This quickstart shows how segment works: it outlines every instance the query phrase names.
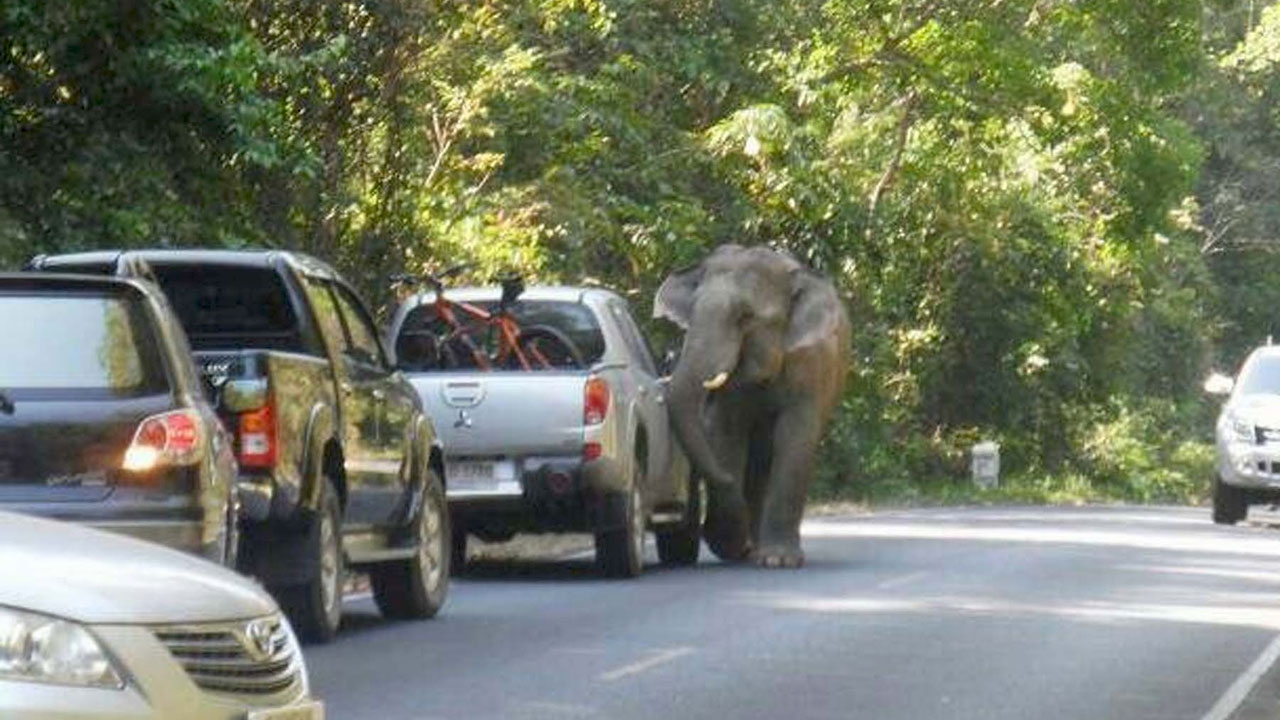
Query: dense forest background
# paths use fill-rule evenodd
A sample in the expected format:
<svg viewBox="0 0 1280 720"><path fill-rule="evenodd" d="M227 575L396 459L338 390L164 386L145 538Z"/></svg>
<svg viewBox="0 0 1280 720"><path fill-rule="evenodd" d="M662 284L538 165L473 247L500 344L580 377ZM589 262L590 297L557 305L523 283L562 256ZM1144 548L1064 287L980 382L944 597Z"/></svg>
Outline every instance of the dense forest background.
<svg viewBox="0 0 1280 720"><path fill-rule="evenodd" d="M1234 369L1246 351L1280 328L1280 7L1254 0L320 0L8 0L0 5L0 266L16 267L33 253L122 246L295 247L329 259L385 308L388 272L475 260L477 280L514 267L544 281L597 281L624 290L643 316L662 277L724 241L781 245L837 279L856 321L856 360L846 398L826 444L818 492L852 497L933 498L964 492L968 446L981 437L1002 442L1007 497L1191 500L1204 494L1211 471L1212 404L1199 389L1209 368Z"/></svg>

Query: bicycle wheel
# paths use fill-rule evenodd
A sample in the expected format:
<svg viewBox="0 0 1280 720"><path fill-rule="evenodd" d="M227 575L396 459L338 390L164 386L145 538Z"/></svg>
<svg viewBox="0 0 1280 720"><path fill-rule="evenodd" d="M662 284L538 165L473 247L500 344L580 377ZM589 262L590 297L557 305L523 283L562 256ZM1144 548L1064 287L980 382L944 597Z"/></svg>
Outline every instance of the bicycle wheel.
<svg viewBox="0 0 1280 720"><path fill-rule="evenodd" d="M522 329L517 342L520 350L529 362L531 370L581 369L586 366L579 348L565 334L550 326L540 325ZM519 368L519 360L513 354L508 363Z"/></svg>

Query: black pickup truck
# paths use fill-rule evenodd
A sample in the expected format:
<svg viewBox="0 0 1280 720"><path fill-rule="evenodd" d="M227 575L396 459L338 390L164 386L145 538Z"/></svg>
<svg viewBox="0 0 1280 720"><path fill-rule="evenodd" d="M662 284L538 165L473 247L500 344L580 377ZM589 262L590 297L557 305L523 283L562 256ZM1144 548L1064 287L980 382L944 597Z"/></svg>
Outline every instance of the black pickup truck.
<svg viewBox="0 0 1280 720"><path fill-rule="evenodd" d="M160 284L187 333L221 420L234 434L240 471L238 484L242 513L241 569L259 578L275 595L302 636L321 641L331 638L339 626L345 568L367 569L380 610L389 617L421 618L433 616L444 602L448 587L451 536L445 499L443 455L437 435L414 390L390 360L369 313L350 286L327 264L300 254L271 251L156 250L41 256L29 263L32 270L120 275L145 278Z"/></svg>

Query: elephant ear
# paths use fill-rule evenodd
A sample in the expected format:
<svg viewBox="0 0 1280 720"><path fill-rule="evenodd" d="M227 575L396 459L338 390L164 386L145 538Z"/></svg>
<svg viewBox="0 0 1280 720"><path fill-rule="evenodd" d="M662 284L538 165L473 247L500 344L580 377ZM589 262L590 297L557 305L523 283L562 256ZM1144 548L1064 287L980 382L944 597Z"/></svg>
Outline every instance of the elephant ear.
<svg viewBox="0 0 1280 720"><path fill-rule="evenodd" d="M695 299L698 286L701 282L704 274L704 267L700 264L672 273L664 282L655 295L653 318L665 318L687 330Z"/></svg>
<svg viewBox="0 0 1280 720"><path fill-rule="evenodd" d="M843 308L840 299L833 286L827 281L802 268L793 274L792 289L792 303L786 339L787 351L792 352L818 344L832 337L837 333Z"/></svg>

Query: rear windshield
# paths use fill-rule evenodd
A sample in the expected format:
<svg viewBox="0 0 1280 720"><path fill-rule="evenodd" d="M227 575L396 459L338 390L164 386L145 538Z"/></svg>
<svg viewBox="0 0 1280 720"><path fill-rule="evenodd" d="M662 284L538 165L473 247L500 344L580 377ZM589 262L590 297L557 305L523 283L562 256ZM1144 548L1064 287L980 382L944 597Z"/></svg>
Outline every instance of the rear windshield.
<svg viewBox="0 0 1280 720"><path fill-rule="evenodd" d="M156 337L140 301L117 296L85 295L0 294L0 381L0 388L19 397L135 397L166 392L169 387Z"/></svg>
<svg viewBox="0 0 1280 720"><path fill-rule="evenodd" d="M281 278L274 270L267 268L204 265L192 266L155 264L154 271L195 350L273 349L304 352L298 321Z"/></svg>
<svg viewBox="0 0 1280 720"><path fill-rule="evenodd" d="M549 326L559 331L572 341L588 366L599 361L605 351L603 334L593 311L582 303L567 301L520 301L513 306L512 312L520 327ZM396 339L396 356L400 365L411 370L440 370L433 359L434 355L422 349L430 346L422 340L445 333L449 330L438 316L433 305L422 305L410 311L401 326ZM457 311L458 320L466 322L472 337L479 343L485 342L486 328L462 313ZM470 304L490 312L496 308L497 301L470 302Z"/></svg>
<svg viewBox="0 0 1280 720"><path fill-rule="evenodd" d="M1241 374L1238 384L1238 394L1243 395L1274 394L1280 394L1280 357L1260 356L1247 363Z"/></svg>

